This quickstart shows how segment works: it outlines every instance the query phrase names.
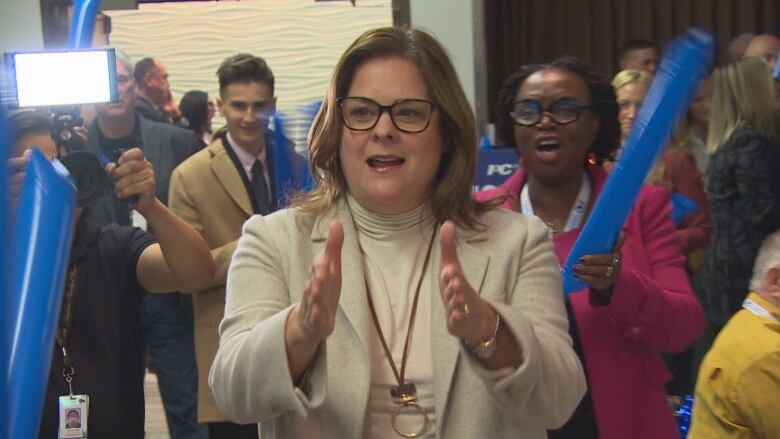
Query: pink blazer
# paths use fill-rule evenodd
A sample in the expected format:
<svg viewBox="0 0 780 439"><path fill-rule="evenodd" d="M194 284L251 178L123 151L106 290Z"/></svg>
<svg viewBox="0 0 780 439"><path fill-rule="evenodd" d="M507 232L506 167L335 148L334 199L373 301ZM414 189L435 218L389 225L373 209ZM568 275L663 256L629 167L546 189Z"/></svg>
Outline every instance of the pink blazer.
<svg viewBox="0 0 780 439"><path fill-rule="evenodd" d="M583 349L585 368L601 439L649 439L680 438L675 421L665 396L664 383L671 377L658 352L679 352L690 346L704 330L704 315L690 285L685 269L685 261L669 215L671 207L667 192L660 188L645 186L641 192L624 226L626 237L622 250L622 266L609 304L601 305L584 289L569 296ZM498 188L476 194L477 199L485 200L506 194L508 198L503 206L516 211L520 192L526 180L526 170L522 167ZM557 235L553 240L559 263L564 263L581 229ZM598 167L588 167L595 197L599 195L606 179L606 173Z"/></svg>

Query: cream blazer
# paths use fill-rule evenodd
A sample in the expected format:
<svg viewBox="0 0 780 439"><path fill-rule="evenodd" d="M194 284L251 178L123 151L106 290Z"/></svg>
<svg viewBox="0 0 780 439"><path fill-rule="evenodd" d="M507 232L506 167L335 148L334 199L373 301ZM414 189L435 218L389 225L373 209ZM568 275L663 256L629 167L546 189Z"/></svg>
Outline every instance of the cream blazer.
<svg viewBox="0 0 780 439"><path fill-rule="evenodd" d="M238 423L258 422L262 438L363 438L370 383L370 362L367 345L379 342L370 338L371 316L367 305L363 270L355 226L343 199L319 217L303 216L289 209L263 217L255 216L246 222L229 270L225 314L220 327L220 345L208 381L222 413ZM479 364L446 329L443 301L431 298L431 344L433 363L437 438L546 438L546 429L559 427L567 421L586 390L583 369L571 345L558 265L545 227L540 221L498 208L483 215L480 220L489 227L480 232L457 229L458 255L468 281L499 313L522 350L523 362L515 372L497 382L476 373ZM300 387L295 387L289 372L284 337L287 314L300 299L314 257L323 250L331 219L340 219L344 229L342 256L342 288L334 332L320 347ZM437 239L432 259L433 273L439 273L440 253ZM439 275L431 276L431 291L439 292Z"/></svg>

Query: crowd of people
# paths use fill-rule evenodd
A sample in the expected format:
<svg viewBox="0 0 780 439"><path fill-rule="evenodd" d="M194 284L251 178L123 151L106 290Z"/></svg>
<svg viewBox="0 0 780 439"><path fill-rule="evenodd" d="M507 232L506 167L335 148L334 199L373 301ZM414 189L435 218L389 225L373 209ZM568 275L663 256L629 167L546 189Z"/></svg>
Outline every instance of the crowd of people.
<svg viewBox="0 0 780 439"><path fill-rule="evenodd" d="M340 57L308 137L307 158L296 155L293 143L268 127L276 108L275 75L262 57L243 53L227 57L218 68L219 97L193 89L175 103L164 63L149 57L135 63L117 50L118 102L96 105L94 122L76 132L80 144L68 149L54 142L49 114L25 110L10 116L12 186L21 183L31 148L40 149L50 160L83 153L100 163L112 181L113 192L79 208L39 437L54 438L62 425L88 425L90 438L144 438L143 376L148 366L157 374L171 438L486 438L676 438L680 433L672 411L684 394L695 393L690 438L780 437L780 417L772 416L780 401L780 148L777 144L780 86L771 78L780 40L772 35L741 36L729 47L732 58L703 79L689 107L648 176L610 253L584 255L573 268L586 287L564 296L560 271L627 143L660 60L653 42L633 40L623 47L613 79L598 73L584 60L568 56L547 63L522 66L503 81L495 109L498 143L516 149L520 167L500 187L474 194L478 136L475 119L451 61L441 43L423 30L391 27L365 31ZM58 408L58 397L75 393L91 397L89 414ZM309 168L315 187L301 191L304 170ZM226 125L215 132L210 123L218 110Z"/></svg>

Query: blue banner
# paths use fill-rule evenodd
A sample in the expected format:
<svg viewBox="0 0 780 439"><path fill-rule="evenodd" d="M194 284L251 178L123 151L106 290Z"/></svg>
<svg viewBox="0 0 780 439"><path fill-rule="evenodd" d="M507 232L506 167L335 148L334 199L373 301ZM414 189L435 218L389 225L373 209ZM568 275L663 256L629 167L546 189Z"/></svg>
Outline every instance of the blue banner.
<svg viewBox="0 0 780 439"><path fill-rule="evenodd" d="M519 168L516 150L514 148L502 147L493 147L489 149L479 149L474 191L481 191L495 188L501 184Z"/></svg>

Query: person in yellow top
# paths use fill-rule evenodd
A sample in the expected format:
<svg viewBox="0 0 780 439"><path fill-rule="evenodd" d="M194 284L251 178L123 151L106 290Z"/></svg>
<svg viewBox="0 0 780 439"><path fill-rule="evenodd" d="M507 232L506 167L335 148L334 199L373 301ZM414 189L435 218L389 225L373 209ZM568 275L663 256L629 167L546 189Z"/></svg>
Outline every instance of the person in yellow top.
<svg viewBox="0 0 780 439"><path fill-rule="evenodd" d="M757 256L750 285L751 292L745 300L742 309L730 319L703 360L696 385L691 429L689 435L690 439L707 438L729 439L744 438L780 438L780 336L780 230L765 239Z"/></svg>

